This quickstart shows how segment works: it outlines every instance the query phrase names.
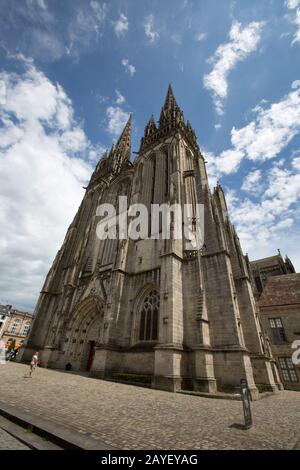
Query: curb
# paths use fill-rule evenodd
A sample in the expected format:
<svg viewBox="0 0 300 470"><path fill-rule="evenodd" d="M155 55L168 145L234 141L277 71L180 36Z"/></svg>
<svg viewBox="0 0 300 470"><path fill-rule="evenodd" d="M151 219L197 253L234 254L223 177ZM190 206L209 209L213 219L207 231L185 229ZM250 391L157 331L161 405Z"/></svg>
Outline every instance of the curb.
<svg viewBox="0 0 300 470"><path fill-rule="evenodd" d="M206 398L215 399L229 400L238 401L242 401L242 399L240 393L231 394L219 392L215 394L211 393L185 390L177 390L176 393L194 396L198 396ZM269 397L274 395L274 392L263 392L265 393L260 393L256 399L253 400L256 401L263 399L269 398Z"/></svg>
<svg viewBox="0 0 300 470"><path fill-rule="evenodd" d="M24 428L28 428L35 434L41 437L45 437L49 441L66 450L121 450L109 445L94 436L90 433L83 430L76 431L57 423L41 417L20 409L14 406L8 405L0 401L0 415L14 423Z"/></svg>
<svg viewBox="0 0 300 470"><path fill-rule="evenodd" d="M300 450L300 438L296 443L294 447L293 446L293 450Z"/></svg>
<svg viewBox="0 0 300 470"><path fill-rule="evenodd" d="M52 442L51 442L44 437L38 436L38 435L27 431L29 430L14 423L6 418L0 414L0 429L12 437L26 446L28 450L64 450Z"/></svg>
<svg viewBox="0 0 300 470"><path fill-rule="evenodd" d="M192 391L186 390L177 390L176 393L179 394L187 395L196 396L213 399L232 400L237 401L241 401L241 395L239 394L230 394L220 393L216 394L203 392Z"/></svg>

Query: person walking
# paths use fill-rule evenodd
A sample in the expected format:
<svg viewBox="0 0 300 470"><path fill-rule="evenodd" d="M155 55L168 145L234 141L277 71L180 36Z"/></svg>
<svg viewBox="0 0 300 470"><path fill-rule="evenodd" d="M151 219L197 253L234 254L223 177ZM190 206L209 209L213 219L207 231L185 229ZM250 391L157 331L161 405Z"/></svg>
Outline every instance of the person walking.
<svg viewBox="0 0 300 470"><path fill-rule="evenodd" d="M6 364L6 357L5 342L2 340L0 340L0 365Z"/></svg>
<svg viewBox="0 0 300 470"><path fill-rule="evenodd" d="M29 377L32 377L32 374L37 365L38 365L39 361L39 352L35 352L35 353L32 357L32 359L30 363L30 366Z"/></svg>

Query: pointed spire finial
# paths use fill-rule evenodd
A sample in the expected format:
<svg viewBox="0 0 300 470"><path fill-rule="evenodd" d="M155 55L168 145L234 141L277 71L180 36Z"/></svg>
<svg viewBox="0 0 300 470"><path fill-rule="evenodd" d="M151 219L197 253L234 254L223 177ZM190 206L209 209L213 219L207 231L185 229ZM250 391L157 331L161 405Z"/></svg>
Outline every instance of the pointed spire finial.
<svg viewBox="0 0 300 470"><path fill-rule="evenodd" d="M176 106L177 106L173 91L171 84L169 84L166 97L165 100L164 106L163 108L167 111Z"/></svg>
<svg viewBox="0 0 300 470"><path fill-rule="evenodd" d="M160 127L164 127L166 125L170 125L173 127L180 123L184 123L184 119L183 114L176 102L172 88L171 84L169 84L163 108L162 108L159 120Z"/></svg>
<svg viewBox="0 0 300 470"><path fill-rule="evenodd" d="M148 137L150 135L154 132L156 131L156 127L153 114L152 114L144 130L144 137Z"/></svg>
<svg viewBox="0 0 300 470"><path fill-rule="evenodd" d="M130 160L131 152L131 132L132 118L132 114L130 113L126 124L115 146L113 145L112 149L110 154L112 159L112 167L114 172L118 171L121 167L126 161Z"/></svg>
<svg viewBox="0 0 300 470"><path fill-rule="evenodd" d="M117 142L116 147L117 148L121 143L121 145L125 143L126 143L126 139L130 139L131 133L132 115L130 112L128 119L122 132Z"/></svg>
<svg viewBox="0 0 300 470"><path fill-rule="evenodd" d="M155 133L156 133L157 129L154 118L153 114L152 114L144 130L144 134L141 140L141 142L140 149L144 148L147 142L149 143L149 138L151 139Z"/></svg>

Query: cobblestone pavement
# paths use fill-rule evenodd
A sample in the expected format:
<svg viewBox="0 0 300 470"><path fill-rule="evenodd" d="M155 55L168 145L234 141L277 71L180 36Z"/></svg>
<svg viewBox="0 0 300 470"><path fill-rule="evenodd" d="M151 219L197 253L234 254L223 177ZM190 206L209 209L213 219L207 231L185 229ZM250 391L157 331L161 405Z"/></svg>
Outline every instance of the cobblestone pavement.
<svg viewBox="0 0 300 470"><path fill-rule="evenodd" d="M29 450L29 448L19 441L13 437L8 433L0 428L0 450Z"/></svg>
<svg viewBox="0 0 300 470"><path fill-rule="evenodd" d="M171 393L104 381L64 372L38 368L31 379L25 377L28 372L28 366L12 363L0 366L0 393L1 401L38 416L52 420L80 433L87 433L111 446L123 449L285 449L292 449L300 437L300 393L287 391L253 402L254 427L247 431L231 427L232 423L243 423L242 403L238 401L204 398L196 396Z"/></svg>

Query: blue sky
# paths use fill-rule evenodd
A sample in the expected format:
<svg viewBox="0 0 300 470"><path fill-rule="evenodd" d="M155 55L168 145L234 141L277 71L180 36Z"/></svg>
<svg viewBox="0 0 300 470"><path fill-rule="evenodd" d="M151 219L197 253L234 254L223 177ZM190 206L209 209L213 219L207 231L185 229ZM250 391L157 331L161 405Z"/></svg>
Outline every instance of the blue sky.
<svg viewBox="0 0 300 470"><path fill-rule="evenodd" d="M152 112L158 120L168 84L172 84L177 101L195 129L200 147L206 158L212 188L219 179L225 189L232 218L239 233L244 250L253 259L274 254L278 248L289 255L298 271L300 267L299 243L300 157L300 38L300 0L229 1L209 0L130 0L124 1L80 0L0 0L0 223L2 228L0 236L0 301L32 310L45 275L83 196L83 189L100 154L116 140L129 112L133 113L133 151L137 151L144 127Z"/></svg>

